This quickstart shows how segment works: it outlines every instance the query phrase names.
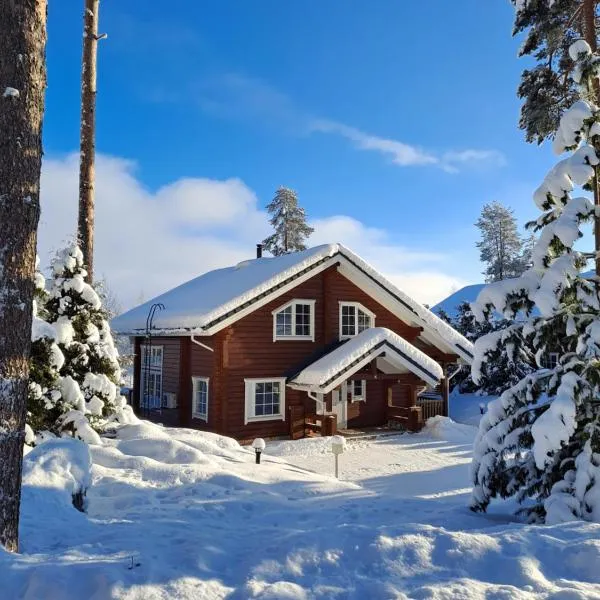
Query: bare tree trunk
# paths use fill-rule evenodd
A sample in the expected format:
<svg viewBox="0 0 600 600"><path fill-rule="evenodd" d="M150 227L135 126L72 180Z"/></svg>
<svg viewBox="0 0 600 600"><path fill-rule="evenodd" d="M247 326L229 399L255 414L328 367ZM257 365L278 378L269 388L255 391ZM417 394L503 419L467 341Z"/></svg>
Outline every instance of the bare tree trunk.
<svg viewBox="0 0 600 600"><path fill-rule="evenodd" d="M94 222L95 162L95 117L96 95L96 72L98 33L99 0L85 0L81 96L80 162L79 193L78 238L87 272L87 280L90 284L93 280Z"/></svg>
<svg viewBox="0 0 600 600"><path fill-rule="evenodd" d="M585 39L594 53L598 51L598 46L596 34L596 7L599 0L584 0L582 13L583 21L583 27ZM595 268L596 276L600 277L600 215L598 215L600 204L600 189L599 185L600 171L597 166L593 168L595 173L593 183L594 202L597 213L594 222L595 252ZM594 96L596 97L593 99L596 104L600 104L600 84L596 77L593 84ZM596 147L596 151L600 150Z"/></svg>
<svg viewBox="0 0 600 600"><path fill-rule="evenodd" d="M39 187L42 151L41 139L46 81L45 53L46 35L46 0L0 0L0 333L0 544L10 551L18 551L18 533L23 443L29 370L28 364L31 342L32 309L37 232L39 216Z"/></svg>

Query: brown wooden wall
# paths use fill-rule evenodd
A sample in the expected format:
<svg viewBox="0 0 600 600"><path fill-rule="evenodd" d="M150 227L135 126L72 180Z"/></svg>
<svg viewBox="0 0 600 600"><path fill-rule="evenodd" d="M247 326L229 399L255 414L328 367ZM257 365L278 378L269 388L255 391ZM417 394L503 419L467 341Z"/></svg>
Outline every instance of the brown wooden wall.
<svg viewBox="0 0 600 600"><path fill-rule="evenodd" d="M212 336L199 338L203 343L213 348L214 353L192 343L189 337L175 338L154 338L154 343L165 346L163 377L163 391L178 391L181 425L211 430L245 440L261 437L287 436L289 429L288 409L291 405L302 406L309 412L314 412L314 403L308 398L307 393L285 388L286 421L266 421L244 424L245 406L245 378L274 378L292 375L323 353L325 347L339 340L339 301L359 302L375 314L375 326L390 328L413 344L420 330L409 326L373 299L332 267L307 281ZM273 341L273 311L293 299L315 300L315 341ZM367 385L368 402L349 404L349 426L365 427L384 423L388 382L372 379ZM192 376L209 376L209 418L207 424L191 417ZM405 406L409 394L398 385L393 398ZM139 368L136 377L136 386L139 382Z"/></svg>

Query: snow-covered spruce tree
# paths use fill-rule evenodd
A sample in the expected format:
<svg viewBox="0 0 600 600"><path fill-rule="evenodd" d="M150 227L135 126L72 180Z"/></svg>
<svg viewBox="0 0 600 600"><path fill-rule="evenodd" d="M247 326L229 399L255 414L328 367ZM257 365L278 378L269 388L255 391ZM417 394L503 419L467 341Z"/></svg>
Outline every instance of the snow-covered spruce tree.
<svg viewBox="0 0 600 600"><path fill-rule="evenodd" d="M74 408L61 417L61 427L70 429L76 435L85 440L88 433L87 422L97 431L102 431L113 421L127 422L131 419L130 410L119 393L121 371L118 360L118 353L115 347L106 315L99 296L90 284L85 283L86 272L83 263L83 256L79 248L73 245L59 252L53 262L53 281L46 306L50 320L57 332L57 343L65 358L60 374L62 378L61 389L63 399Z"/></svg>
<svg viewBox="0 0 600 600"><path fill-rule="evenodd" d="M582 36L585 16L583 8L584 0L510 0L517 7L513 31L513 35L526 34L518 55L533 58L536 62L534 67L523 70L517 95L523 100L519 125L524 130L527 141L540 143L552 136L557 129L561 114L572 105L578 96L575 82L567 76L573 64L568 52L571 43Z"/></svg>
<svg viewBox="0 0 600 600"><path fill-rule="evenodd" d="M263 241L264 248L275 256L306 249L306 240L315 230L307 224L305 210L299 206L296 192L288 188L280 187L277 191L272 201L268 204L267 209L271 216L270 223L274 229L274 233Z"/></svg>
<svg viewBox="0 0 600 600"><path fill-rule="evenodd" d="M487 266L484 272L486 283L492 282L519 276L526 270L529 256L524 254L524 243L518 232L516 220L512 210L497 202L493 202L484 205L480 217L476 223L481 233L481 240L476 244L480 251L480 260Z"/></svg>
<svg viewBox="0 0 600 600"><path fill-rule="evenodd" d="M554 140L554 151L571 153L552 169L533 196L542 213L536 222L540 235L532 256L533 266L521 278L492 284L482 291L474 308L480 315L495 309L511 319L520 311L524 318L514 321L507 329L480 338L475 345L474 380L478 379L481 368L501 345L515 352L527 347L534 349L538 368L489 404L487 414L483 416L476 441L472 471L473 488L472 509L485 510L492 498L515 496L523 505L522 511L532 520L554 523L575 519L600 521L600 278L586 279L580 275L588 259L597 257L595 252L584 253L574 250L574 244L582 237L585 224L599 220L593 202L586 197L572 197L576 186L597 187L600 149L600 108L581 98L562 115ZM589 98L600 73L600 60L584 40L577 40L568 50L576 65L572 76L580 86L582 98ZM560 358L555 368L542 368L542 360L547 351L558 352ZM539 317L531 312L534 306L539 310Z"/></svg>
<svg viewBox="0 0 600 600"><path fill-rule="evenodd" d="M32 336L29 371L29 382L27 402L26 443L31 445L35 440L35 434L48 431L54 434L59 434L58 422L60 417L65 411L60 390L61 384L60 370L64 363L64 357L56 342L56 332L53 326L47 320L48 314L45 308L45 303L48 295L45 288L45 279L36 264L35 285L35 297L33 307Z"/></svg>

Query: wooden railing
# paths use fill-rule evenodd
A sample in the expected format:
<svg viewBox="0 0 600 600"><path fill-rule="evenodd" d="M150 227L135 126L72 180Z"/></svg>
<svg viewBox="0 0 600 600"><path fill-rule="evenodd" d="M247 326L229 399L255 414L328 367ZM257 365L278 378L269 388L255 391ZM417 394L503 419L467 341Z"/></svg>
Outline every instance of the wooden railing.
<svg viewBox="0 0 600 600"><path fill-rule="evenodd" d="M387 421L398 424L410 431L419 431L423 426L423 420L422 411L419 406L409 407L411 408L392 406L387 406Z"/></svg>
<svg viewBox="0 0 600 600"><path fill-rule="evenodd" d="M337 431L337 415L324 415L310 414L305 416L304 423L304 428L305 436L312 436L316 435L327 436L335 435Z"/></svg>
<svg viewBox="0 0 600 600"><path fill-rule="evenodd" d="M428 418L440 415L444 415L445 412L444 407L444 402L442 398L432 398L422 397L417 399L417 406L422 409L423 420L426 421Z"/></svg>
<svg viewBox="0 0 600 600"><path fill-rule="evenodd" d="M308 436L328 436L335 435L337 431L337 415L328 415L306 414L303 407L295 406L290 406L289 411L290 435L291 439L298 439Z"/></svg>

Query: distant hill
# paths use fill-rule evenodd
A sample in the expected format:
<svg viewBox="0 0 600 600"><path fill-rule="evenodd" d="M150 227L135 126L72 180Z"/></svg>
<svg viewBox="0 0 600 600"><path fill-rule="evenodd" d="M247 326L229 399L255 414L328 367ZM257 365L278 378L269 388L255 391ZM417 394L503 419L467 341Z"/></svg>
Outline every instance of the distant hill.
<svg viewBox="0 0 600 600"><path fill-rule="evenodd" d="M466 286L458 290L431 308L434 313L439 314L440 309L444 311L452 318L456 317L458 308L465 301L470 303L475 301L479 293L486 285L485 283L479 283ZM587 278L592 277L596 271L590 270L583 273L582 275Z"/></svg>
<svg viewBox="0 0 600 600"><path fill-rule="evenodd" d="M480 291L484 288L486 284L481 283L466 286L458 290L431 308L434 313L439 314L440 310L445 311L453 319L457 314L458 307L464 302L475 302Z"/></svg>

